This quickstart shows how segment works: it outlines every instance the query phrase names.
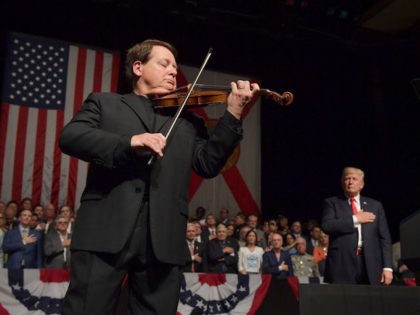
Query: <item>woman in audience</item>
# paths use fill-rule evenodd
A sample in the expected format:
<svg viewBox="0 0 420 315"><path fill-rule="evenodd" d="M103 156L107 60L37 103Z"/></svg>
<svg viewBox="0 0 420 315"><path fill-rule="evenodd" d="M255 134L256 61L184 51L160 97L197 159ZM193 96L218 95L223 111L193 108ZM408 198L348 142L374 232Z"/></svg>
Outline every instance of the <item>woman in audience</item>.
<svg viewBox="0 0 420 315"><path fill-rule="evenodd" d="M240 247L238 256L238 269L239 273L244 274L256 274L261 273L262 259L263 253L264 255L264 250L260 247L256 245L257 241L257 233L253 230L249 230L245 236L246 246Z"/></svg>
<svg viewBox="0 0 420 315"><path fill-rule="evenodd" d="M287 251L290 255L296 254L297 253L296 244L296 240L295 236L291 233L289 231L284 237L286 245L283 247L283 251Z"/></svg>
<svg viewBox="0 0 420 315"><path fill-rule="evenodd" d="M325 275L324 274L325 267L325 263L327 256L329 240L329 236L321 230L320 240L319 241L319 245L315 247L313 251L313 255L315 260L318 265L318 268L321 276Z"/></svg>

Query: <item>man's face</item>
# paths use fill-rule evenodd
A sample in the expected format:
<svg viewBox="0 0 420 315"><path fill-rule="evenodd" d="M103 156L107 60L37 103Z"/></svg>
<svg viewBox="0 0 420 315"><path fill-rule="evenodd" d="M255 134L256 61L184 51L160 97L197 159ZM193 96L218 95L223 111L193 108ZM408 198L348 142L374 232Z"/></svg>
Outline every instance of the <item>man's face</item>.
<svg viewBox="0 0 420 315"><path fill-rule="evenodd" d="M65 232L67 230L68 226L68 220L64 218L61 218L56 221L56 227L57 231L61 232Z"/></svg>
<svg viewBox="0 0 420 315"><path fill-rule="evenodd" d="M297 221L293 223L291 227L291 230L295 233L301 233L302 230L301 223Z"/></svg>
<svg viewBox="0 0 420 315"><path fill-rule="evenodd" d="M141 94L150 95L159 95L168 93L174 90L176 86L177 64L174 56L170 50L162 46L154 46L151 51L150 58L146 63L137 62L138 64L134 63L133 67L139 66L139 71L140 77L138 84Z"/></svg>
<svg viewBox="0 0 420 315"><path fill-rule="evenodd" d="M241 240L245 240L246 234L252 229L249 227L242 227L239 234Z"/></svg>
<svg viewBox="0 0 420 315"><path fill-rule="evenodd" d="M306 243L304 239L300 238L299 237L296 241L296 245L297 251L299 254L304 254L306 251Z"/></svg>
<svg viewBox="0 0 420 315"><path fill-rule="evenodd" d="M256 228L258 223L258 221L257 217L253 216L250 216L248 219L247 224L252 228Z"/></svg>
<svg viewBox="0 0 420 315"><path fill-rule="evenodd" d="M29 225L32 216L31 211L27 210L22 210L19 217L19 221L22 226L27 227Z"/></svg>
<svg viewBox="0 0 420 315"><path fill-rule="evenodd" d="M42 206L36 206L34 209L34 214L35 212L38 216L39 217L43 217L44 210Z"/></svg>
<svg viewBox="0 0 420 315"><path fill-rule="evenodd" d="M54 218L56 214L55 207L51 204L47 204L45 208L45 213L46 217L52 219L50 218Z"/></svg>
<svg viewBox="0 0 420 315"><path fill-rule="evenodd" d="M221 227L219 228L218 228L216 233L217 239L222 241L226 240L227 236L227 229L225 227Z"/></svg>
<svg viewBox="0 0 420 315"><path fill-rule="evenodd" d="M229 215L229 213L227 209L221 209L220 214L220 219L222 220L226 219Z"/></svg>
<svg viewBox="0 0 420 315"><path fill-rule="evenodd" d="M343 176L342 183L342 187L346 195L351 196L357 196L363 188L364 186L364 182L363 177L361 173L356 171L352 171L354 172L349 172Z"/></svg>
<svg viewBox="0 0 420 315"><path fill-rule="evenodd" d="M71 215L71 211L69 207L67 206L65 206L61 208L60 214L63 216L64 216L69 219Z"/></svg>
<svg viewBox="0 0 420 315"><path fill-rule="evenodd" d="M283 241L282 237L278 234L273 234L271 238L271 244L274 249L281 249L282 245L283 245Z"/></svg>
<svg viewBox="0 0 420 315"><path fill-rule="evenodd" d="M191 224L188 224L187 227L186 234L186 238L190 241L194 240L194 239L196 236L196 230L195 225Z"/></svg>
<svg viewBox="0 0 420 315"><path fill-rule="evenodd" d="M321 229L318 227L314 227L311 232L311 234L310 232L312 238L316 240L319 240L320 239Z"/></svg>
<svg viewBox="0 0 420 315"><path fill-rule="evenodd" d="M193 224L195 225L195 232L196 236L201 235L202 232L201 225L198 223Z"/></svg>
<svg viewBox="0 0 420 315"><path fill-rule="evenodd" d="M212 215L210 215L206 217L206 225L212 227L214 227L216 224L216 220L214 216Z"/></svg>
<svg viewBox="0 0 420 315"><path fill-rule="evenodd" d="M39 222L38 221L38 216L35 214L34 213L31 217L31 219L29 225L30 227L35 229L37 226Z"/></svg>

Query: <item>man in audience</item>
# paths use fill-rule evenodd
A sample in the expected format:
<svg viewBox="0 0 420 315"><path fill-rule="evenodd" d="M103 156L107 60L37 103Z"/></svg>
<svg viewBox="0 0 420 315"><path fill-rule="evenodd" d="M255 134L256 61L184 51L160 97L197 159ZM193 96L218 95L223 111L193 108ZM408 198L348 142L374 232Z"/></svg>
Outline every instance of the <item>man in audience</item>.
<svg viewBox="0 0 420 315"><path fill-rule="evenodd" d="M263 273L272 274L274 278L281 279L285 279L289 276L293 275L293 267L291 262L290 255L286 251L282 251L283 240L282 235L274 231L271 235L271 242L272 250L268 251L263 254L263 268L262 266Z"/></svg>
<svg viewBox="0 0 420 315"><path fill-rule="evenodd" d="M8 202L4 211L5 218L6 222L6 227L9 231L10 230L19 225L19 220L17 219L17 215L19 208L19 204L15 201L12 200Z"/></svg>
<svg viewBox="0 0 420 315"><path fill-rule="evenodd" d="M44 207L44 213L46 222L45 229L45 234L47 234L50 230L50 228L53 229L55 225L55 219L57 214L56 211L56 207L51 203L47 203Z"/></svg>
<svg viewBox="0 0 420 315"><path fill-rule="evenodd" d="M206 227L203 230L201 234L201 238L204 243L208 242L208 241L213 239L216 238L216 218L213 214L209 214L206 216L205 223Z"/></svg>
<svg viewBox="0 0 420 315"><path fill-rule="evenodd" d="M241 229L245 224L246 226L246 216L241 212L239 212L235 215L234 220L235 228L234 237L239 240L239 234Z"/></svg>
<svg viewBox="0 0 420 315"><path fill-rule="evenodd" d="M8 254L8 259L6 267L11 269L28 268L41 268L43 265L43 258L41 238L41 234L37 231L29 227L32 214L30 210L25 210L25 209L20 212L19 219L19 225L10 230L5 234L3 242L3 251Z"/></svg>
<svg viewBox="0 0 420 315"><path fill-rule="evenodd" d="M302 237L298 237L296 240L297 253L291 256L292 266L293 264L293 272L294 276L313 277L318 277L320 276L317 264L313 256L308 254L306 251L306 240Z"/></svg>
<svg viewBox="0 0 420 315"><path fill-rule="evenodd" d="M209 241L207 245L208 269L210 273L237 273L238 254L237 256L238 249L232 241L232 240L227 239L227 228L222 224L217 225L217 237Z"/></svg>
<svg viewBox="0 0 420 315"><path fill-rule="evenodd" d="M252 228L247 225L243 225L240 230L239 232L239 236L238 243L239 247L242 247L246 245L246 236L247 234L251 229Z"/></svg>
<svg viewBox="0 0 420 315"><path fill-rule="evenodd" d="M69 221L67 217L59 214L55 220L55 228L52 228L49 233L45 235L44 245L45 263L45 268L70 268L70 257L71 253L69 249L71 242L71 235L68 230Z"/></svg>
<svg viewBox="0 0 420 315"><path fill-rule="evenodd" d="M301 222L297 220L293 222L290 228L290 230L295 237L295 238L302 237L303 237L302 226Z"/></svg>
<svg viewBox="0 0 420 315"><path fill-rule="evenodd" d="M229 209L225 208L221 208L220 212L219 213L219 223L221 223L227 226L229 221Z"/></svg>
<svg viewBox="0 0 420 315"><path fill-rule="evenodd" d="M313 255L313 252L314 248L318 246L321 233L321 228L318 226L313 226L311 230L307 239L307 253L311 255Z"/></svg>
<svg viewBox="0 0 420 315"><path fill-rule="evenodd" d="M196 235L195 230L196 232L196 227L194 223L188 223L186 233L186 247L187 263L180 271L187 272L205 272L208 270L205 266L207 262L205 255L205 245L195 240Z"/></svg>
<svg viewBox="0 0 420 315"><path fill-rule="evenodd" d="M384 209L380 202L360 195L364 185L364 173L361 169L353 167L347 167L343 169L341 181L344 195L329 198L324 201L322 220L322 228L329 236L329 251L327 257L325 275L326 281L332 283L355 284L389 285L393 279L392 268L392 250L391 239Z"/></svg>

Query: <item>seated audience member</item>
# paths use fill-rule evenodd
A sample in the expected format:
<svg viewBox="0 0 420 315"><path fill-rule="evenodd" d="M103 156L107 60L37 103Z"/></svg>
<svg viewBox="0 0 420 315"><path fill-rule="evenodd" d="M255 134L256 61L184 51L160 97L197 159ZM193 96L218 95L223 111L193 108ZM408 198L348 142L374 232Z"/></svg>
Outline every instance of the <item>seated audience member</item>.
<svg viewBox="0 0 420 315"><path fill-rule="evenodd" d="M270 232L267 237L267 245L264 249L265 252L272 250L272 237L275 233L279 233L277 232Z"/></svg>
<svg viewBox="0 0 420 315"><path fill-rule="evenodd" d="M47 234L50 230L54 229L55 223L55 219L57 214L56 212L56 208L53 204L49 203L47 203L44 207L44 212L46 224L45 227L45 234Z"/></svg>
<svg viewBox="0 0 420 315"><path fill-rule="evenodd" d="M318 246L319 241L320 237L321 229L319 226L313 226L309 233L309 235L306 239L307 243L307 249L306 249L308 254L313 255L313 252L314 248Z"/></svg>
<svg viewBox="0 0 420 315"><path fill-rule="evenodd" d="M207 244L208 270L212 273L237 273L237 268L238 258L237 253L238 249L235 244L231 240L227 239L227 228L222 224L217 225L217 231L216 238L209 241Z"/></svg>
<svg viewBox="0 0 420 315"><path fill-rule="evenodd" d="M196 235L196 228L195 223L188 223L186 233L186 246L187 264L181 268L181 271L186 272L206 272L208 269L204 266L207 262L205 255L205 248L204 244L200 243L195 239Z"/></svg>
<svg viewBox="0 0 420 315"><path fill-rule="evenodd" d="M49 233L45 235L44 245L45 263L46 268L70 268L70 255L71 235L68 231L69 222L68 218L62 215L58 215L55 221L55 228L52 228Z"/></svg>
<svg viewBox="0 0 420 315"><path fill-rule="evenodd" d="M21 202L20 206L20 210L30 210L32 213L33 208L32 207L32 199L28 197L26 197L22 199Z"/></svg>
<svg viewBox="0 0 420 315"><path fill-rule="evenodd" d="M293 234L295 238L302 237L303 237L303 234L302 225L300 221L294 221L291 226L290 229L291 233Z"/></svg>
<svg viewBox="0 0 420 315"><path fill-rule="evenodd" d="M211 240L215 238L216 238L216 217L212 214L208 214L206 217L205 222L205 226L201 234L201 238L204 243L206 243Z"/></svg>
<svg viewBox="0 0 420 315"><path fill-rule="evenodd" d="M318 277L320 276L317 264L313 256L308 254L306 251L306 241L303 237L299 237L296 239L297 253L293 255L291 255L291 259L293 267L294 276L313 277Z"/></svg>
<svg viewBox="0 0 420 315"><path fill-rule="evenodd" d="M26 268L41 268L43 265L43 258L41 236L39 232L29 227L32 214L30 210L21 210L19 217L19 225L10 230L5 234L3 242L3 252L8 254L8 258L6 267L11 269Z"/></svg>
<svg viewBox="0 0 420 315"><path fill-rule="evenodd" d="M247 246L246 245L246 236L247 234L251 229L252 228L247 225L243 225L240 230L239 232L239 236L238 243L239 247Z"/></svg>
<svg viewBox="0 0 420 315"><path fill-rule="evenodd" d="M221 223L227 226L229 222L229 209L225 208L221 208L220 212L219 213L219 223Z"/></svg>
<svg viewBox="0 0 420 315"><path fill-rule="evenodd" d="M246 226L246 217L242 212L238 212L235 216L234 218L235 222L234 221L235 227L235 232L234 234L235 238L239 240L239 236L240 230L245 224Z"/></svg>
<svg viewBox="0 0 420 315"><path fill-rule="evenodd" d="M239 248L238 259L238 272L242 274L254 274L261 273L262 259L263 253L264 255L264 250L260 247L256 245L257 241L257 234L254 230L250 230L246 235L245 240L246 238L246 245Z"/></svg>
<svg viewBox="0 0 420 315"><path fill-rule="evenodd" d="M296 240L295 236L291 233L287 233L284 237L286 245L283 247L283 250L288 252L291 256L292 255L297 253L296 244Z"/></svg>
<svg viewBox="0 0 420 315"><path fill-rule="evenodd" d="M263 268L262 266L263 273L272 274L274 278L281 279L285 279L289 276L293 275L293 269L291 261L290 256L286 251L282 251L283 239L281 233L273 233L271 238L272 250L264 253L263 256Z"/></svg>
<svg viewBox="0 0 420 315"><path fill-rule="evenodd" d="M314 248L313 253L314 258L317 264L318 264L318 268L321 276L324 276L326 258L327 258L328 249L329 241L329 236L321 230L319 242L318 246Z"/></svg>
<svg viewBox="0 0 420 315"><path fill-rule="evenodd" d="M288 219L287 217L283 215L279 215L277 220L278 232L283 236L290 232L290 230L288 224Z"/></svg>
<svg viewBox="0 0 420 315"><path fill-rule="evenodd" d="M228 224L227 226L226 224L228 238L234 238L234 236L235 226L232 224Z"/></svg>
<svg viewBox="0 0 420 315"><path fill-rule="evenodd" d="M195 227L195 240L203 244L204 244L204 242L201 238L202 231L202 227L199 221L195 220L190 223L193 223Z"/></svg>
<svg viewBox="0 0 420 315"><path fill-rule="evenodd" d="M72 233L74 228L74 220L75 222L74 215L74 211L72 207L66 205L62 205L64 206L61 206L58 213L60 214L58 215L64 216L68 221L68 226L67 231L68 233Z"/></svg>
<svg viewBox="0 0 420 315"><path fill-rule="evenodd" d="M267 245L264 232L260 229L259 230L259 225L258 220L259 220L258 216L254 214L250 214L247 218L247 225L256 232L257 236L257 245L261 247L265 248Z"/></svg>
<svg viewBox="0 0 420 315"><path fill-rule="evenodd" d="M195 217L194 219L198 221L202 227L205 226L205 221L206 209L204 207L200 206L196 208L195 213Z"/></svg>
<svg viewBox="0 0 420 315"><path fill-rule="evenodd" d="M6 222L6 226L7 230L10 230L19 225L19 220L17 219L17 215L19 208L19 206L17 202L12 200L8 202L4 211L5 218Z"/></svg>

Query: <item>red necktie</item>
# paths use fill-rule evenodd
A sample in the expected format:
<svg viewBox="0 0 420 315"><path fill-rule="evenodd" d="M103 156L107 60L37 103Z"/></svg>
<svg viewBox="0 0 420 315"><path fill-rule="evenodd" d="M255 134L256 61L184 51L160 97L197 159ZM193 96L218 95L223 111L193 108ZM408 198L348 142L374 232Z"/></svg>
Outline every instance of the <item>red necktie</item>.
<svg viewBox="0 0 420 315"><path fill-rule="evenodd" d="M351 197L351 206L353 214L354 215L356 215L358 212L356 204L355 199L354 197Z"/></svg>
<svg viewBox="0 0 420 315"><path fill-rule="evenodd" d="M194 246L193 242L190 242L189 244L189 248L191 257L195 256L194 255ZM191 272L195 272L195 267L194 262L193 260L191 267Z"/></svg>

